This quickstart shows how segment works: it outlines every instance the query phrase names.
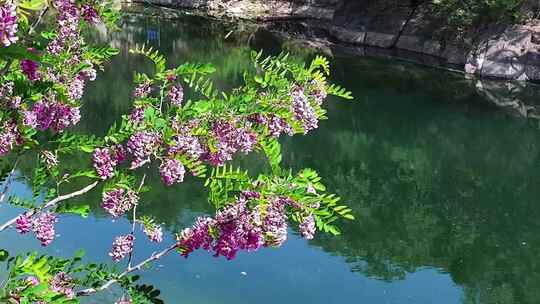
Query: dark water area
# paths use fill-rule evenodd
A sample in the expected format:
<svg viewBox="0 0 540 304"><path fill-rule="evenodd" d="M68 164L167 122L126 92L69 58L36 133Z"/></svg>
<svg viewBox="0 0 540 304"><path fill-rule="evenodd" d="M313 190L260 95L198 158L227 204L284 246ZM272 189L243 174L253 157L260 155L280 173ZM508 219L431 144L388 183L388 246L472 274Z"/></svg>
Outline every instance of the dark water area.
<svg viewBox="0 0 540 304"><path fill-rule="evenodd" d="M495 105L493 96L484 91L499 84L484 83L481 91L476 80L467 80L461 75L401 62L369 57L336 56L332 58L333 81L351 90L356 99L352 102L334 99L327 100L329 120L321 122L319 129L306 136L283 138L284 166L294 169L313 168L325 179L328 189L337 193L354 209L355 222L341 222L342 236L334 237L320 234L312 241L302 240L294 231L281 249L264 249L256 253L242 253L233 262L215 258L205 252L198 252L186 259L176 255L167 256L143 275L144 281L158 286L166 303L397 303L449 303L540 303L540 131L536 121L519 117L513 112ZM262 48L268 53L279 52L284 46L300 60L308 60L318 52L308 48L258 36L206 19L188 16L177 19L164 19L128 14L120 32L96 39L108 39L122 51L88 89L79 132L103 134L110 124L129 111L133 70L148 71L151 65L142 58L128 54L129 48L146 43L161 51L172 65L186 62L209 62L217 66L216 84L229 89L242 81L242 70L250 68L249 51ZM109 262L108 252L114 237L130 230L130 222L124 218L113 223L99 207L100 193L86 195L83 202L92 204L92 215L87 219L64 217L57 227L58 237L46 252L68 256L80 248L86 249L88 259L97 262ZM213 212L200 181L190 177L180 186L168 189L160 185L157 172L151 172L150 184L154 189L144 196L143 213L154 216L166 229L165 244L199 215ZM39 249L34 239L10 231L0 237L0 247L11 251ZM532 97L539 87L516 85L522 89L517 95L524 104L535 104ZM256 155L238 162L254 171L264 169L264 159ZM112 303L119 295L117 290L111 290L85 303ZM141 241L134 258L142 259L160 247ZM0 205L0 221L13 216L17 210ZM31 190L24 182L17 182L11 190L23 194ZM19 175L31 172L23 166Z"/></svg>

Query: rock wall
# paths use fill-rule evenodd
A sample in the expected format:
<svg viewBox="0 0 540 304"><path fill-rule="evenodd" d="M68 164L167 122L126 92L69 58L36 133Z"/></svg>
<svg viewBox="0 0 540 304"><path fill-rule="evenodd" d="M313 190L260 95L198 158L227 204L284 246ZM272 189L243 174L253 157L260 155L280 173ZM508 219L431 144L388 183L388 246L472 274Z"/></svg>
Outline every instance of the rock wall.
<svg viewBox="0 0 540 304"><path fill-rule="evenodd" d="M355 45L404 50L420 54L436 57L450 64L460 66L468 73L491 78L540 81L540 22L532 21L528 24L505 27L487 25L470 33L465 39L447 30L448 20L434 11L430 1L408 0L133 0L137 2L151 2L155 4L179 8L196 9L215 16L250 19L266 22L298 20L304 21L332 40ZM526 12L537 11L540 6L540 0L527 0L522 9Z"/></svg>

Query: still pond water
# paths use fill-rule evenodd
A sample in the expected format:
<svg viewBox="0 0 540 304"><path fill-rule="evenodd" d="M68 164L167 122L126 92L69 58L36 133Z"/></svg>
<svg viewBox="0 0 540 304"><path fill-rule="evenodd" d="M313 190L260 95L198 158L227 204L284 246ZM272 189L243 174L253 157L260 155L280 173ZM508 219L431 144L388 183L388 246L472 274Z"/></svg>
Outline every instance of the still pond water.
<svg viewBox="0 0 540 304"><path fill-rule="evenodd" d="M284 138L283 143L285 165L294 169L310 167L320 171L330 190L337 192L354 210L357 221L342 223L343 236L337 237L321 235L309 242L293 234L281 250L267 249L251 254L242 254L234 261L213 258L209 253L199 252L186 259L173 255L162 260L142 277L159 288L166 303L234 304L269 303L427 303L540 303L540 131L534 123L514 117L494 106L463 76L398 62L366 57L335 56L332 60L333 80L353 91L355 102L328 100L329 120L322 122L318 130L305 137ZM276 41L235 31L225 39L230 30L227 26L194 17L184 17L177 20L132 16L125 21L122 33L113 33L108 38L123 51L87 91L81 132L101 134L120 115L128 112L133 69L145 70L150 67L143 59L129 55L126 51L135 44L150 43L163 52L173 65L187 61L214 63L218 69L216 80L222 87L232 87L241 80L241 71L248 66L249 48L263 48L271 54L281 47ZM113 224L99 207L98 193L85 198L92 206L92 215L87 219L69 217L61 220L56 231L61 235L47 250L51 253L68 256L85 247L89 260L106 262L113 237L129 231L129 220L123 219ZM166 240L172 240L174 232L190 225L195 217L212 211L200 183L192 179L173 189L162 188L155 173L150 182L154 188L142 209L163 223L167 230ZM9 232L0 237L0 247L12 251L38 249L36 240ZM92 299L86 303L113 303L118 295L114 290ZM254 156L239 162L256 171L262 167L262 158ZM147 243L138 248L136 258L143 258L158 248ZM289 48L306 60L316 52L289 44ZM15 210L0 206L0 221L14 214ZM24 193L30 190L20 181L10 190Z"/></svg>

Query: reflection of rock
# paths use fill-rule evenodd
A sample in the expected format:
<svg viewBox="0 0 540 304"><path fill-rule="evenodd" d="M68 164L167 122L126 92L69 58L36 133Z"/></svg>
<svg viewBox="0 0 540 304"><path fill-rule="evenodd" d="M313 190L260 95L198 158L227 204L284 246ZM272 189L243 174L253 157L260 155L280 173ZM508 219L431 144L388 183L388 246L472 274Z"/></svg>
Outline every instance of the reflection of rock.
<svg viewBox="0 0 540 304"><path fill-rule="evenodd" d="M429 1L379 0L217 0L134 0L134 2L150 2L171 7L195 9L214 16L238 19L254 19L262 21L295 20L312 20L310 26L318 31L317 38L329 38L351 44L404 50L421 54L438 57L452 65L460 65L466 72L484 77L518 80L540 80L540 25L517 25L506 28L491 24L479 24L463 33L458 28L454 28L450 21ZM525 0L521 9L528 15L537 10L538 4L536 0ZM493 36L477 37L479 33L491 32Z"/></svg>
<svg viewBox="0 0 540 304"><path fill-rule="evenodd" d="M152 0L151 2L155 4L175 7L206 10L210 14L216 16L226 16L236 18L284 18L288 17L303 18L314 18L332 20L335 10L332 6L336 5L339 0L319 0L303 2L304 1L280 1L276 0L264 1L240 0ZM144 2L146 1L136 0L133 2Z"/></svg>
<svg viewBox="0 0 540 304"><path fill-rule="evenodd" d="M475 86L478 92L484 96L492 103L498 107L502 108L514 115L526 118L530 118L536 120L540 119L540 103L539 104L532 103L531 100L536 100L540 101L540 94L536 85L529 84L521 82L506 82L483 80L477 80Z"/></svg>
<svg viewBox="0 0 540 304"><path fill-rule="evenodd" d="M479 43L480 47L473 51L469 56L465 67L467 72L487 77L518 80L525 80L534 79L534 75L528 75L527 71L534 71L526 66L535 65L534 58L528 54L536 53L536 50L540 45L535 44L532 39L534 31L531 27L519 26L514 26L502 32L503 34L490 37Z"/></svg>

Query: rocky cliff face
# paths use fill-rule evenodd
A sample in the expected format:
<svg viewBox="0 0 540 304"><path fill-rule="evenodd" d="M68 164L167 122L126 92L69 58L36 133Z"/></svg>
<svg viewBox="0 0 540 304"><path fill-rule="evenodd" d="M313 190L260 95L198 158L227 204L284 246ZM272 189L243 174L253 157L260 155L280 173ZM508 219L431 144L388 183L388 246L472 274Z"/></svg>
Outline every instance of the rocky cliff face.
<svg viewBox="0 0 540 304"><path fill-rule="evenodd" d="M255 0L149 0L154 3L167 6L202 10L212 15L252 19L261 21L302 20L334 40L355 45L404 50L439 58L450 64L461 66L466 72L485 77L521 80L540 80L540 25L533 22L524 25L502 26L481 25L481 28L472 29L463 37L452 31L447 17L436 13L430 1L412 0ZM540 0L526 0L523 9L527 11L539 10Z"/></svg>

